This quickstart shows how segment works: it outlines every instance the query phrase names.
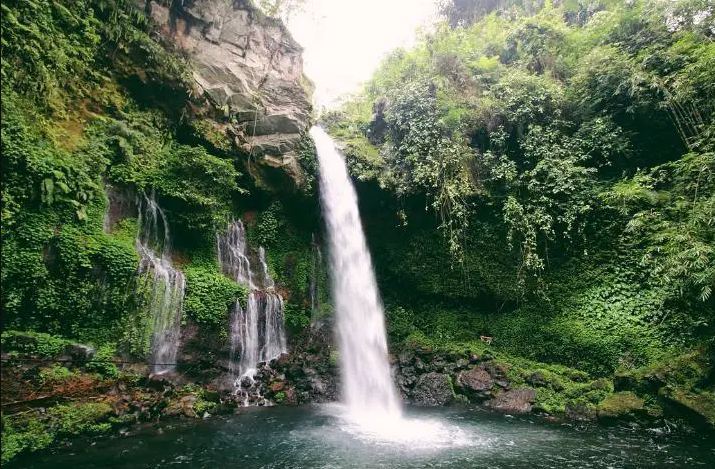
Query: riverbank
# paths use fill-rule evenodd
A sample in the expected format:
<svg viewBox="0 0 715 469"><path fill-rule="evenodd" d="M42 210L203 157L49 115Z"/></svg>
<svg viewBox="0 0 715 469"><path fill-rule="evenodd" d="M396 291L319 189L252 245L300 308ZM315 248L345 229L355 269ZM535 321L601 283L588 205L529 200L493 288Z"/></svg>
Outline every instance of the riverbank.
<svg viewBox="0 0 715 469"><path fill-rule="evenodd" d="M715 418L711 394L706 390L712 375L712 366L701 352L694 351L660 365L620 372L606 378L594 378L581 371L563 366L535 362L510 356L483 342L467 344L431 344L423 337L413 337L393 349L390 359L396 383L404 401L420 407L469 409L479 415L519 415L544 421L612 427L626 426L646 434L652 429L681 433L713 433ZM163 377L150 377L144 363L121 363L121 357L98 354L88 346L59 340L45 334L5 333L3 341L2 394L3 424L3 463L35 452L41 454L87 438L104 438L132 434L147 424L170 424L179 420L199 420L246 413L229 387L217 385L227 379L189 380L190 364L184 364L179 373ZM338 355L330 343L328 325L314 333L303 336L292 352L274 361L256 376L262 381L256 388L268 403L282 407L334 402L338 399Z"/></svg>

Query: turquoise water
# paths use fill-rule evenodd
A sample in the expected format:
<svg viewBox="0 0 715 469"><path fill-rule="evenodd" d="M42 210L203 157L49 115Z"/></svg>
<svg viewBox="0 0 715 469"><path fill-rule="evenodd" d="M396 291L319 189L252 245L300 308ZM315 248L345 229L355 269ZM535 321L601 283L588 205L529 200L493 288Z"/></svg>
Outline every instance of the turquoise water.
<svg viewBox="0 0 715 469"><path fill-rule="evenodd" d="M75 441L71 446L48 453L25 456L12 466L27 468L147 468L180 467L221 469L236 468L472 468L578 468L715 467L715 440L712 436L672 433L666 428L645 430L622 427L584 426L544 422L534 418L521 418L496 415L470 408L407 409L408 418L387 437L362 430L341 419L338 406L250 408L230 417L214 417L202 421L190 420L144 426L128 436L108 437L95 442Z"/></svg>

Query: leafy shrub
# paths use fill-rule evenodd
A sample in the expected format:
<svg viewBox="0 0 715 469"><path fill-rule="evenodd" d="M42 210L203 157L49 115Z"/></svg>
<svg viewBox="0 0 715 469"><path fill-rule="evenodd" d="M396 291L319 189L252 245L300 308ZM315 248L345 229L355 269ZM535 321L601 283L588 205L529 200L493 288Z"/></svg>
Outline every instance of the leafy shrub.
<svg viewBox="0 0 715 469"><path fill-rule="evenodd" d="M220 327L227 324L230 307L239 299L245 304L248 292L245 287L238 284L220 273L216 265L190 265L185 269L186 281L186 289L184 303L184 310L187 315L196 322L214 327Z"/></svg>
<svg viewBox="0 0 715 469"><path fill-rule="evenodd" d="M87 371L97 373L104 378L115 378L119 376L119 371L115 363L114 364L116 348L115 344L105 344L99 347L94 357L84 365Z"/></svg>
<svg viewBox="0 0 715 469"><path fill-rule="evenodd" d="M4 353L13 352L25 355L31 355L48 358L52 358L61 354L67 345L73 342L63 338L44 333L12 331L11 330L2 332L2 348Z"/></svg>
<svg viewBox="0 0 715 469"><path fill-rule="evenodd" d="M44 384L47 383L52 384L65 382L73 376L73 374L70 370L63 366L57 365L56 364L50 367L41 369L39 373L39 381Z"/></svg>

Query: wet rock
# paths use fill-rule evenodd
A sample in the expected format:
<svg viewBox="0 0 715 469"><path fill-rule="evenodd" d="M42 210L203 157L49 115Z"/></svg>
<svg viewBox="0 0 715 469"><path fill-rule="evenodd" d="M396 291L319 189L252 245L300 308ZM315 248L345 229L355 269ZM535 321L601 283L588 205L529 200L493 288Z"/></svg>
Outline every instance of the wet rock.
<svg viewBox="0 0 715 469"><path fill-rule="evenodd" d="M454 397L451 380L447 374L432 372L420 376L412 394L414 403L421 406L439 406L444 405L452 401Z"/></svg>
<svg viewBox="0 0 715 469"><path fill-rule="evenodd" d="M400 365L405 366L410 364L414 358L413 352L409 351L401 351L398 356L398 360Z"/></svg>
<svg viewBox="0 0 715 469"><path fill-rule="evenodd" d="M284 391L285 395L284 403L294 405L298 403L297 398L296 392L294 388L290 387L291 388L288 388Z"/></svg>
<svg viewBox="0 0 715 469"><path fill-rule="evenodd" d="M70 344L65 347L64 354L69 356L73 361L78 362L84 362L88 361L92 359L96 353L96 349L88 345L76 343L74 344Z"/></svg>
<svg viewBox="0 0 715 469"><path fill-rule="evenodd" d="M596 416L596 412L593 407L583 403L573 402L567 402L565 405L565 414L569 420L578 421L590 421L595 420Z"/></svg>
<svg viewBox="0 0 715 469"><path fill-rule="evenodd" d="M471 364L475 364L480 362L481 360L482 362L482 358L480 355L473 353L470 352L469 355L469 363Z"/></svg>
<svg viewBox="0 0 715 469"><path fill-rule="evenodd" d="M509 389L509 382L506 376L507 369L503 365L495 363L489 362L484 365L484 369L488 372L494 381L495 384L505 389Z"/></svg>
<svg viewBox="0 0 715 469"><path fill-rule="evenodd" d="M498 411L511 414L520 414L529 413L532 409L532 405L536 398L536 391L531 388L522 388L505 391L499 394L493 399L487 401L486 405L491 408Z"/></svg>
<svg viewBox="0 0 715 469"><path fill-rule="evenodd" d="M327 385L317 376L310 377L310 389L315 393L320 395L324 395L327 389Z"/></svg>
<svg viewBox="0 0 715 469"><path fill-rule="evenodd" d="M164 410L164 415L171 416L183 415L192 418L199 418L194 409L194 405L198 398L194 395L186 395L175 401L170 402Z"/></svg>
<svg viewBox="0 0 715 469"><path fill-rule="evenodd" d="M426 366L424 362L419 358L415 358L414 367L417 370L421 371L426 369Z"/></svg>
<svg viewBox="0 0 715 469"><path fill-rule="evenodd" d="M455 365L455 369L460 370L466 369L469 365L470 364L469 360L462 358L461 358L456 361Z"/></svg>
<svg viewBox="0 0 715 469"><path fill-rule="evenodd" d="M383 143L385 139L385 135L388 129L388 125L384 118L384 114L388 103L386 98L382 97L373 103L373 114L367 130L367 139L374 145L379 145Z"/></svg>
<svg viewBox="0 0 715 469"><path fill-rule="evenodd" d="M495 383L492 377L486 369L482 366L478 366L466 371L462 371L457 378L457 382L461 389L471 397L479 399L485 399L489 398L491 394L490 392Z"/></svg>

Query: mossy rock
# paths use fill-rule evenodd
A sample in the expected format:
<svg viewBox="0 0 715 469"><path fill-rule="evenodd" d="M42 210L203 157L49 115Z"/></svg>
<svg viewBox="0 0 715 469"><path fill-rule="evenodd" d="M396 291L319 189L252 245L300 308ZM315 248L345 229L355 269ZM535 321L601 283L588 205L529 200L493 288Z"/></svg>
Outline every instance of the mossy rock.
<svg viewBox="0 0 715 469"><path fill-rule="evenodd" d="M599 419L623 419L636 417L645 411L645 401L632 392L628 391L614 393L609 395L598 404L597 409L597 414Z"/></svg>
<svg viewBox="0 0 715 469"><path fill-rule="evenodd" d="M677 388L672 390L668 389L661 393L661 396L666 398L671 404L675 404L692 417L689 420L711 427L715 430L715 392L709 391L692 392L687 390Z"/></svg>

